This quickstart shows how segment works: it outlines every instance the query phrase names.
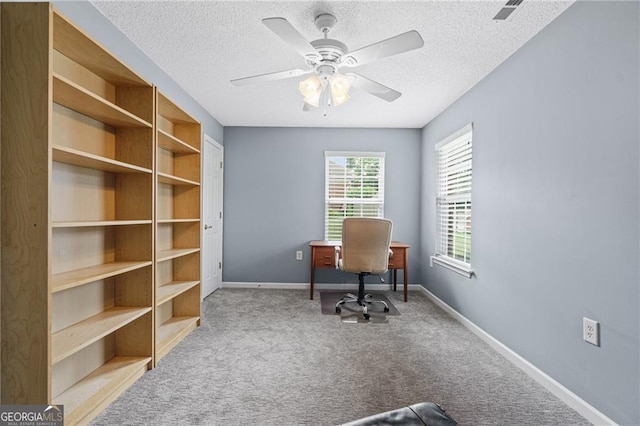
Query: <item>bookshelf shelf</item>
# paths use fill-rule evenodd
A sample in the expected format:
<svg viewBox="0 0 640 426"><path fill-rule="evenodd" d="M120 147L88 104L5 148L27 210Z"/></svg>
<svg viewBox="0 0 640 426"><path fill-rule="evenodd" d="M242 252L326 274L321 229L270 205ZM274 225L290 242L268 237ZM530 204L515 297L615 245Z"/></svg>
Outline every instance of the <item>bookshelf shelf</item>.
<svg viewBox="0 0 640 426"><path fill-rule="evenodd" d="M187 179L172 175L166 173L158 172L158 182L171 185L190 185L197 186L201 185L198 182Z"/></svg>
<svg viewBox="0 0 640 426"><path fill-rule="evenodd" d="M138 173L151 174L153 170L95 155L71 148L55 144L52 148L53 161L59 162L102 171L116 173Z"/></svg>
<svg viewBox="0 0 640 426"><path fill-rule="evenodd" d="M172 299L199 284L199 281L175 281L163 285L158 288L156 296L156 301L157 305L161 305L166 302L172 300Z"/></svg>
<svg viewBox="0 0 640 426"><path fill-rule="evenodd" d="M158 146L163 149L173 152L177 153L192 154L200 154L200 151L196 148L184 142L172 135L163 130L158 129Z"/></svg>
<svg viewBox="0 0 640 426"><path fill-rule="evenodd" d="M152 357L115 357L59 395L53 398L53 404L63 404L65 408L65 419L67 424L79 424L95 416L109 404L108 396L119 392L120 387L132 384L145 373Z"/></svg>
<svg viewBox="0 0 640 426"><path fill-rule="evenodd" d="M55 73L53 75L53 98L54 102L101 122L117 127L153 127L150 123L143 120L135 115L116 105L105 100L79 85L68 79Z"/></svg>
<svg viewBox="0 0 640 426"><path fill-rule="evenodd" d="M121 261L97 265L52 275L52 293L56 292L66 290L92 282L112 277L152 265L152 261L132 261L128 262Z"/></svg>
<svg viewBox="0 0 640 426"><path fill-rule="evenodd" d="M186 317L174 317L159 326L157 333L156 353L156 357L160 359L165 355L187 335L198 326L199 317Z"/></svg>
<svg viewBox="0 0 640 426"><path fill-rule="evenodd" d="M158 252L156 259L157 262L163 262L184 256L194 253L197 253L201 250L198 248L185 248L181 249L173 249L165 250Z"/></svg>
<svg viewBox="0 0 640 426"><path fill-rule="evenodd" d="M114 307L103 312L57 332L52 335L52 364L56 363L86 347L107 335L114 332L145 314L151 311L151 308L136 308Z"/></svg>

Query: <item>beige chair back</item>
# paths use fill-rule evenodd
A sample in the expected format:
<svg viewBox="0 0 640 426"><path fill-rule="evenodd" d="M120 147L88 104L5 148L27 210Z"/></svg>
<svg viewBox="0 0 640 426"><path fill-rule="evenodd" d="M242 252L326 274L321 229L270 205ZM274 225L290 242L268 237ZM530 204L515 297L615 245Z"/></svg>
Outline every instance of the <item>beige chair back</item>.
<svg viewBox="0 0 640 426"><path fill-rule="evenodd" d="M355 273L366 272L374 274L381 274L388 270L389 249L391 240L392 224L391 220L375 218L347 218L343 221L340 269L345 271Z"/></svg>

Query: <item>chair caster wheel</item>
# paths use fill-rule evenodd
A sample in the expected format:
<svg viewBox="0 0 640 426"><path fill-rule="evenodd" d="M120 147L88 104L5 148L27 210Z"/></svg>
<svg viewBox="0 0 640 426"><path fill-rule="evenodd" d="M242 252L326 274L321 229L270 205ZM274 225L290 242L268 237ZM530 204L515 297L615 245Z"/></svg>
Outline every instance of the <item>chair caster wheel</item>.
<svg viewBox="0 0 640 426"><path fill-rule="evenodd" d="M368 314L363 314L364 318L364 319L368 320L370 319L370 315Z"/></svg>
<svg viewBox="0 0 640 426"><path fill-rule="evenodd" d="M389 308L388 307L384 307L384 312L387 313L389 312Z"/></svg>
<svg viewBox="0 0 640 426"><path fill-rule="evenodd" d="M339 313L337 314L341 313L341 309L340 307L336 307L335 309L336 313Z"/></svg>

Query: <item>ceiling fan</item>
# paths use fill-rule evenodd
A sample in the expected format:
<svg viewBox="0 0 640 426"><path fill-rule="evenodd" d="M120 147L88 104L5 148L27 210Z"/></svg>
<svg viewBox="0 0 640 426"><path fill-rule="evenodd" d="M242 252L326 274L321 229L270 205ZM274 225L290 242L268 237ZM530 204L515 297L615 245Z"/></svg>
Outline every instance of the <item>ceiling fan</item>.
<svg viewBox="0 0 640 426"><path fill-rule="evenodd" d="M326 116L326 107L341 105L348 100L350 87L354 87L389 102L396 100L402 93L354 72L345 72L345 68L349 68L366 64L376 60L419 48L425 44L418 31L412 30L356 50L349 51L346 45L340 41L328 38L328 34L338 20L331 14L321 14L315 18L315 25L324 34L323 38L309 42L285 19L281 17L266 18L262 20L263 24L277 35L304 58L308 68L304 69L297 68L285 71L264 74L231 80L232 85L239 86L285 79L309 74L313 74L299 84L299 90L304 98L304 111L322 107Z"/></svg>

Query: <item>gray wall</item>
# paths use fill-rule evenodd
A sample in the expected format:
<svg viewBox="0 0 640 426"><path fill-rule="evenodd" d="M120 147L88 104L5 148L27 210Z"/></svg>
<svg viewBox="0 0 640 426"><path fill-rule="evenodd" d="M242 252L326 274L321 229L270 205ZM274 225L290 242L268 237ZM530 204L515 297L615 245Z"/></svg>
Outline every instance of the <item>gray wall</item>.
<svg viewBox="0 0 640 426"><path fill-rule="evenodd" d="M229 282L259 282L304 283L309 281L309 240L323 240L324 226L324 150L385 151L385 215L394 221L393 239L409 243L410 283L419 282L419 245L420 129L267 128L225 127L224 257L223 280ZM328 270L318 270L317 282L356 282L351 275ZM295 250L304 250L304 261L295 261Z"/></svg>
<svg viewBox="0 0 640 426"><path fill-rule="evenodd" d="M434 252L435 206L434 144L470 121L474 123L472 265L478 275L470 280L437 266L422 265L422 283L442 300L605 414L621 424L640 424L640 342L640 278L639 91L639 2L585 2L577 2L481 82L423 129L421 243L426 257ZM601 348L582 341L582 316L601 322Z"/></svg>
<svg viewBox="0 0 640 426"><path fill-rule="evenodd" d="M203 132L215 139L218 143L223 144L223 127L217 120L208 113L189 95L115 26L88 1L53 0L53 4L60 12L131 68L149 82L157 86L160 91L202 123Z"/></svg>

